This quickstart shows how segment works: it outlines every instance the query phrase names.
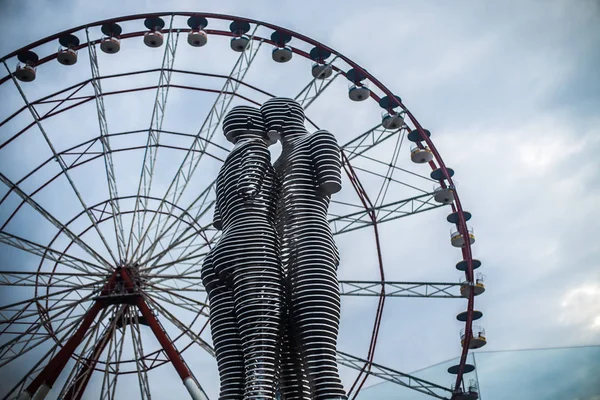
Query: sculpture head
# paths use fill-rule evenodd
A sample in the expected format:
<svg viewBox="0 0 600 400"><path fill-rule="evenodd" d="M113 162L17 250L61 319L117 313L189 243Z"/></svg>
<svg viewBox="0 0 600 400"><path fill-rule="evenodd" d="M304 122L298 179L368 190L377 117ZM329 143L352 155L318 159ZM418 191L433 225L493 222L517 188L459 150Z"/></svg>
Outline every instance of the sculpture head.
<svg viewBox="0 0 600 400"><path fill-rule="evenodd" d="M255 137L268 141L265 130L265 123L262 115L259 109L254 107L242 105L233 107L226 115L223 122L223 132L229 142L235 143L242 137L250 138Z"/></svg>
<svg viewBox="0 0 600 400"><path fill-rule="evenodd" d="M305 132L304 122L305 118L304 110L300 104L293 99L278 97L274 97L265 102L261 107L260 111L263 116L266 126L266 130L270 132L276 132L282 136L291 133Z"/></svg>

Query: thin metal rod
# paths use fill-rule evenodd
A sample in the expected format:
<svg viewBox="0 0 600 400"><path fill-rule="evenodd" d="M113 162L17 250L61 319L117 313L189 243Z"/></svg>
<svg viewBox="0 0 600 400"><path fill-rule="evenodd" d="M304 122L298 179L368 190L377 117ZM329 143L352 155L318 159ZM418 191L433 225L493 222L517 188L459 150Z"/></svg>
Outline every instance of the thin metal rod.
<svg viewBox="0 0 600 400"><path fill-rule="evenodd" d="M55 148L40 121L37 112L33 106L28 100L20 85L17 81L15 77L10 71L5 61L2 61L7 71L10 75L22 98L27 105L30 112L51 151L62 170L76 196L84 210L88 210L87 206L75 184L68 172L67 166L63 159L58 154ZM87 214L101 240L116 264L117 260L106 240L99 228L91 212L88 211Z"/></svg>
<svg viewBox="0 0 600 400"><path fill-rule="evenodd" d="M255 47L251 39L252 46L241 53L230 74L235 80L228 78L220 94L211 108L198 133L197 138L204 137L210 141L216 132L231 103L233 96L223 94L227 91L236 93L240 85L238 82L243 80L262 44L260 41ZM160 210L167 205L167 199L171 198L171 204L178 204L194 173L207 147L207 143L199 139L195 139L189 149L168 188L158 208ZM140 239L137 247L133 253L133 258L136 257L158 214L155 214ZM199 152L193 151L199 148Z"/></svg>
<svg viewBox="0 0 600 400"><path fill-rule="evenodd" d="M169 32L167 36L155 97L144 155L135 204L135 211L133 215L127 248L127 257L129 257L132 244L134 227L137 221L137 234L140 239L143 234L143 229L146 219L147 214L144 210L143 216L140 223L137 213L139 209L146 210L151 192L157 153L158 148L154 148L159 144L165 113L172 73L177 47L179 36L179 30L174 36L172 30L173 18L171 16Z"/></svg>
<svg viewBox="0 0 600 400"><path fill-rule="evenodd" d="M452 390L443 386L434 383L405 373L400 372L395 370L349 354L344 352L338 351L338 363L345 366L362 371L364 364L369 364L371 367L367 373L368 374L394 383L436 398L443 399L450 399L445 396L451 394Z"/></svg>
<svg viewBox="0 0 600 400"><path fill-rule="evenodd" d="M111 264L83 241L75 234L34 200L24 192L5 176L4 174L0 173L0 179L6 186L29 204L34 209L57 228L65 232L65 234L81 247L85 251L98 261L105 266L104 270L110 270ZM92 224L97 227L95 220Z"/></svg>
<svg viewBox="0 0 600 400"><path fill-rule="evenodd" d="M88 43L89 60L92 78L91 82L94 90L94 95L97 112L100 134L100 142L102 146L104 157L104 162L109 193L109 200L113 216L113 222L119 257L119 261L124 260L126 243L119 202L117 199L119 198L110 143L108 136L109 133L102 89L101 84L99 67L95 45L90 44L90 41L88 29L86 29L86 36Z"/></svg>

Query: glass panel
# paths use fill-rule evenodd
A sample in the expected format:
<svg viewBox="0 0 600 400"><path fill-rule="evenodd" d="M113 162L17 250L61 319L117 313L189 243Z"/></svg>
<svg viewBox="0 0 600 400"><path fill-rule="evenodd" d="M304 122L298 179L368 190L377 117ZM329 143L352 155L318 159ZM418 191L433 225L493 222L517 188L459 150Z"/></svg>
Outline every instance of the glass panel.
<svg viewBox="0 0 600 400"><path fill-rule="evenodd" d="M481 400L497 400L509 398L528 399L561 400L567 399L578 400L600 399L600 346L586 346L569 348L475 353L475 362ZM390 382L383 382L364 389L357 398L361 400L423 400L431 397ZM453 359L410 374L447 387L453 383L452 376L447 371L448 367L457 363L458 359ZM475 373L465 375L465 382L476 378ZM469 363L474 363L471 354Z"/></svg>

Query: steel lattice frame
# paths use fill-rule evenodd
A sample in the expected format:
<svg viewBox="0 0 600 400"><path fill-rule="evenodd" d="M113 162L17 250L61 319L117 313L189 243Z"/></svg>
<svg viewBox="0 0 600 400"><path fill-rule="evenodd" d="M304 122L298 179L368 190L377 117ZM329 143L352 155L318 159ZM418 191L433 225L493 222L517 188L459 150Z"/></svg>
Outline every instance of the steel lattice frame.
<svg viewBox="0 0 600 400"><path fill-rule="evenodd" d="M329 214L334 235L368 228L374 232L380 281L339 281L342 296L376 296L379 300L366 360L340 352L339 363L360 371L349 393L355 399L369 374L436 397L455 396L458 392L373 363L385 297L460 298L457 282L389 282L385 278L379 233L379 224L443 206L433 201L433 192L414 187L393 176L397 170L453 189L452 211L458 216L457 228L464 238L470 237L465 217L452 177L433 143L415 117L391 91L368 72L342 54L303 35L269 23L221 14L176 12L126 16L76 27L40 40L1 58L8 74L0 79L0 85L12 81L25 105L0 122L0 129L28 110L34 121L8 138L0 136L0 152L36 125L53 155L17 181L0 172L0 179L7 190L0 203L16 196L20 201L0 226L0 243L42 259L37 271L26 272L13 268L0 269L0 286L35 287L35 297L0 307L0 333L13 336L0 342L0 368L43 345L53 345L4 398L11 398L29 387L32 396L43 382L54 382L71 358L76 360L61 391L61 398L80 399L94 371L102 374L101 398L114 398L119 375L136 374L140 383L140 397L151 398L147 371L171 361L182 380L192 379L202 393L202 387L184 360L184 351L195 345L214 356L211 346L200 337L207 323L195 332L193 326L207 315L206 305L191 296L202 291L199 281L199 266L208 248L218 237L218 231L197 222L209 213L214 203L213 184L209 184L184 207L178 206L204 155L221 162L229 151L213 138L234 98L255 105L261 102L239 92L241 88L262 97L274 95L243 81L263 43L275 45L269 38L260 36L260 28L287 33L297 41L333 53L331 78L310 80L295 97L306 109L341 76L346 76L344 65L362 73L372 88L370 96L375 102L387 95L400 108L420 137L419 146L427 145L435 157L429 164L432 170L442 171L438 182L395 166L403 140L410 128L405 122L399 129L386 129L379 123L342 146L345 172L359 200L353 211ZM29 99L8 64L21 52L35 49L69 33L84 33L86 41L74 48L88 50L91 78L37 99ZM210 20L249 22L253 27L248 48L241 53L228 75L222 75L174 68L179 36L191 30L174 20L190 16L203 16ZM168 18L161 68L102 75L96 49L101 40L91 31L106 23L120 23L154 17ZM217 94L216 99L197 134L164 130L163 123L168 96L170 88ZM45 121L94 100L100 135L63 150L57 149L44 128ZM104 99L117 95L155 90L151 120L145 129L110 133ZM59 178L66 178L83 211L64 224L33 197ZM86 203L71 176L74 170L100 158L104 164L109 198L91 206ZM59 230L47 245L7 231L7 226L26 204ZM135 196L119 196L113 155L134 150L145 151ZM185 155L163 197L151 195L157 153L160 148L182 151ZM463 374L472 333L474 290L468 290L464 345L454 387L464 389ZM101 83L120 78L154 73L160 74L157 85L103 91ZM220 89L171 83L174 75L206 77L222 82ZM31 191L22 188L26 180L55 162L61 170ZM406 199L387 201L386 194L391 183L415 188L421 193ZM139 325L149 325L162 348L145 354ZM395 148L389 164L368 156L368 152L383 143ZM474 282L473 259L469 239L461 249L466 265L466 282ZM373 175L385 181L377 193L368 193L358 175ZM379 174L353 164L360 157L385 166L387 171ZM145 146L121 146L118 139L147 134ZM133 360L123 360L126 328L130 333L134 355ZM97 251L83 240L88 232L96 232L104 249ZM191 324L182 322L166 305L195 314ZM100 227L104 222L112 225L116 247L115 253ZM192 142L188 147L168 144L164 137L185 139ZM169 337L161 321L169 323L180 331L176 337ZM147 31L132 31L119 35L121 40L142 36ZM206 29L208 36L233 36L230 31ZM35 63L39 67L57 57L53 52ZM291 47L293 53L308 59L308 52L299 47ZM54 105L41 116L36 107ZM60 272L61 268L73 269L71 273ZM83 94L91 86L94 94ZM130 225L122 220L129 215Z"/></svg>

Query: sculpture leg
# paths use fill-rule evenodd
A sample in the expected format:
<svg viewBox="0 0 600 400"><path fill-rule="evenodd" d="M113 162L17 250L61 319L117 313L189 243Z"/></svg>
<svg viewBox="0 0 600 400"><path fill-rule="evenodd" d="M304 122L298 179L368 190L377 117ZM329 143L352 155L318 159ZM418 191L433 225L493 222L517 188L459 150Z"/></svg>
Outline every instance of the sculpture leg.
<svg viewBox="0 0 600 400"><path fill-rule="evenodd" d="M347 399L339 376L336 359L336 348L340 315L340 305L339 288L334 263L326 261L331 257L326 254L320 254L319 249L305 249L299 256L291 275L292 295L291 308L294 327L301 343L303 356L310 385L314 388L314 400Z"/></svg>
<svg viewBox="0 0 600 400"><path fill-rule="evenodd" d="M220 378L220 393L219 400L243 400L244 386L244 361L242 347L235 316L233 296L232 291L219 283L213 270L211 260L208 255L202 269L202 279L209 296L210 312L210 325Z"/></svg>
<svg viewBox="0 0 600 400"><path fill-rule="evenodd" d="M235 271L233 279L235 308L245 361L245 399L262 399L267 400L274 399L281 345L282 284L282 278L278 261L274 256L272 260L263 259L261 265L254 264L241 266Z"/></svg>
<svg viewBox="0 0 600 400"><path fill-rule="evenodd" d="M312 398L308 381L303 363L302 356L294 330L292 326L292 321L288 308L284 312L284 323L282 331L282 348L280 366L280 392L284 400L311 400ZM289 306L289 299L285 304Z"/></svg>

